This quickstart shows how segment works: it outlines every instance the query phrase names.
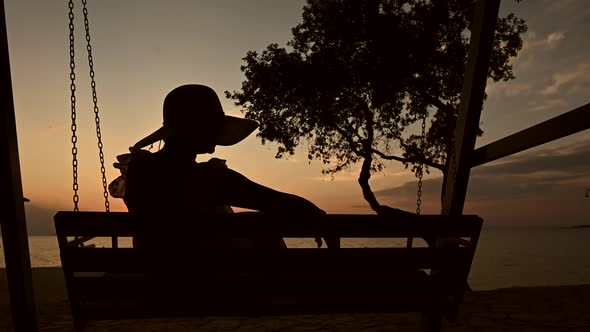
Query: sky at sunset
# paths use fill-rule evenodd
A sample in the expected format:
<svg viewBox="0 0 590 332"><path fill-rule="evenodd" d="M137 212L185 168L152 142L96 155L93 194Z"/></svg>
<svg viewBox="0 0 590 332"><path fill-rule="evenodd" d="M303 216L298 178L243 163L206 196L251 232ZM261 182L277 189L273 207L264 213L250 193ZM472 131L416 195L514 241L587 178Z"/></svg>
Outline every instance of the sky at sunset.
<svg viewBox="0 0 590 332"><path fill-rule="evenodd" d="M219 0L213 1L89 0L91 34L107 176L109 183L120 174L111 164L134 143L160 126L162 121L162 101L167 92L180 84L197 83L209 85L218 93L227 114L241 116L240 111L222 93L239 89L243 78L240 67L247 50L261 51L272 41L284 45L291 37L291 28L300 22L304 0ZM5 0L23 190L31 202L27 204L27 217L48 222L56 210L73 208L69 73L68 9L66 0ZM590 7L587 0L526 0L519 4L511 0L503 0L500 14L515 13L526 20L529 27L523 49L514 61L515 80L499 84L488 84L488 94L481 120L483 132L476 145L481 146L590 102L590 45L587 41L590 28ZM590 200L584 197L586 188L590 188L590 132L586 131L472 170L465 212L478 214L491 224L571 224L590 223ZM274 159L276 145L262 145L259 139L252 135L234 147L219 147L213 156L228 160L228 166L262 184L306 197L329 213L369 213L357 182L358 168L353 168L332 178L321 175L322 164L316 161L309 163L304 150L287 159ZM76 1L76 34L80 210L103 210L104 206L80 1ZM400 165L391 162L383 173L374 175L371 184L382 203L414 211L416 199L416 178ZM435 170L426 177L423 213L440 213L441 174ZM125 211L121 199L110 198L112 210Z"/></svg>

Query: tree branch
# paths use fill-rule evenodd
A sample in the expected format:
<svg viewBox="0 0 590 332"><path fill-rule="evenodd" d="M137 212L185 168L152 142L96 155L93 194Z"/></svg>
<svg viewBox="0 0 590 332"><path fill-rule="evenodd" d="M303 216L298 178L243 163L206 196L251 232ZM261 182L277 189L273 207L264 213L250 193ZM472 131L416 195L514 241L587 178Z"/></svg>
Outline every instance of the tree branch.
<svg viewBox="0 0 590 332"><path fill-rule="evenodd" d="M418 157L414 160L408 158L406 162L421 162L425 165L438 169L444 172L445 170L445 165L439 164L435 162L424 159L420 161ZM400 141L400 146L407 151L411 151L412 149L407 145ZM383 156L384 159L387 159L387 156ZM412 152L416 155L419 155L415 152Z"/></svg>
<svg viewBox="0 0 590 332"><path fill-rule="evenodd" d="M370 186L369 181L371 174L371 168L373 159L372 152L372 146L374 137L373 122L373 115L371 111L367 106L364 110L364 115L367 131L367 137L362 144L364 152L363 155L364 159L359 176L358 181L361 187L364 199L368 202L372 210L379 213L381 209L381 206L377 200Z"/></svg>
<svg viewBox="0 0 590 332"><path fill-rule="evenodd" d="M411 161L407 158L400 157L396 156L387 155L380 151L374 149L373 148L371 152L379 156L380 158L388 160L393 160L398 161L404 163L410 162Z"/></svg>
<svg viewBox="0 0 590 332"><path fill-rule="evenodd" d="M379 212L381 206L378 202L370 186L369 181L371 176L370 172L373 159L371 153L368 153L364 158L358 180L358 182L362 190L363 197L369 204L372 210Z"/></svg>
<svg viewBox="0 0 590 332"><path fill-rule="evenodd" d="M448 111L452 111L452 106L444 103L439 99L430 95L427 93L418 93L420 97L424 98L424 99L432 105L436 107L440 110Z"/></svg>
<svg viewBox="0 0 590 332"><path fill-rule="evenodd" d="M352 136L352 134L348 132L336 125L335 124L334 128L348 143L352 152L359 156L364 157L364 153L363 155L357 148L358 143L353 141Z"/></svg>
<svg viewBox="0 0 590 332"><path fill-rule="evenodd" d="M417 160L413 160L408 158L403 158L403 157L387 155L380 151L373 149L372 152L377 155L381 158L388 160L394 160L405 163L413 162L413 161L417 162L421 162L425 165L438 169L442 171L444 170L445 166L437 163L426 160L421 161Z"/></svg>

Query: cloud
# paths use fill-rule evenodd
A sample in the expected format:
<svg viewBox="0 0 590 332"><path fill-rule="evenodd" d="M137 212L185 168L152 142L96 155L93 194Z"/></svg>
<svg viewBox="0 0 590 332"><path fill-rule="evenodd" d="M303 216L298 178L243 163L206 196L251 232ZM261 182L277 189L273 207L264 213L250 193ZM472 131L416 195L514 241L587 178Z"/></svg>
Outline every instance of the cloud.
<svg viewBox="0 0 590 332"><path fill-rule="evenodd" d="M525 35L523 42L523 47L521 52L526 52L534 50L539 48L552 49L559 45L565 38L565 33L557 31L549 33L546 37L542 38L537 38L536 32L532 31Z"/></svg>
<svg viewBox="0 0 590 332"><path fill-rule="evenodd" d="M540 102L536 101L530 102L529 105L528 111L531 112L539 112L549 110L553 110L567 106L568 106L568 104L565 100L560 98L555 98L557 99L548 99Z"/></svg>
<svg viewBox="0 0 590 332"><path fill-rule="evenodd" d="M512 97L526 96L539 93L543 86L541 78L550 76L545 73L553 68L552 62L546 60L554 57L560 52L548 52L561 45L565 38L566 34L560 31L555 31L548 34L543 37L538 37L534 30L523 36L523 47L517 56L511 60L516 75L519 79L515 80L495 82L489 80L485 91L491 96Z"/></svg>
<svg viewBox="0 0 590 332"><path fill-rule="evenodd" d="M357 181L358 179L358 174L353 173L349 172L339 172L339 173L327 175L321 175L317 176L305 177L305 179L315 181L334 181L332 182L341 181Z"/></svg>
<svg viewBox="0 0 590 332"><path fill-rule="evenodd" d="M561 32L553 32L548 35L544 41L545 44L550 48L555 48L565 37L565 33Z"/></svg>
<svg viewBox="0 0 590 332"><path fill-rule="evenodd" d="M494 82L490 79L486 88L486 92L491 96L496 96L496 95L509 97L513 97L523 95L529 95L532 91L532 84L527 82L510 81L508 82L502 81L498 82Z"/></svg>
<svg viewBox="0 0 590 332"><path fill-rule="evenodd" d="M554 13L558 15L562 15L566 11L570 11L577 12L584 9L587 9L586 0L546 0L542 5L546 11Z"/></svg>
<svg viewBox="0 0 590 332"><path fill-rule="evenodd" d="M523 36L523 46L517 57L516 57L511 60L515 70L519 72L524 72L528 70L534 70L537 72L545 66L543 59L556 55L555 53L547 51L553 50L558 51L560 50L556 48L565 40L566 35L564 32L556 31L550 33L543 37L537 37L537 33L531 30Z"/></svg>
<svg viewBox="0 0 590 332"><path fill-rule="evenodd" d="M541 171L546 172L552 172L567 173L576 176L590 176L590 144L588 141L575 144L571 146L565 147L560 146L542 149L537 151L531 152L521 156L511 158L512 160L508 162L475 168L472 173L472 176L524 176L535 174Z"/></svg>
<svg viewBox="0 0 590 332"><path fill-rule="evenodd" d="M53 134L55 133L62 132L66 127L62 125L50 125L46 127L45 132L49 134Z"/></svg>
<svg viewBox="0 0 590 332"><path fill-rule="evenodd" d="M555 73L553 76L553 83L547 86L542 90L542 94L547 95L551 95L555 94L563 87L567 85L578 84L590 82L590 63L579 63L575 69L571 69L560 72Z"/></svg>

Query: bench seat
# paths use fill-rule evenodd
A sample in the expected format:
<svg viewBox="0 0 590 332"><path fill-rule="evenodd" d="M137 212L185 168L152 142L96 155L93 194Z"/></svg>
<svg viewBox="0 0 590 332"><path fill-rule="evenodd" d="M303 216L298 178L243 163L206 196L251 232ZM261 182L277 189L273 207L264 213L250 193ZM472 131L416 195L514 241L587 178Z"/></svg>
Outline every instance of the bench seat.
<svg viewBox="0 0 590 332"><path fill-rule="evenodd" d="M339 314L395 312L423 312L427 318L427 331L440 330L440 318L444 315L453 320L462 297L483 221L477 216L446 217L442 216L422 216L402 221L374 215L329 215L319 220L302 220L295 216L283 217L259 214L237 214L222 216L213 221L197 224L185 223L184 228L173 227L157 234L165 238L176 237L190 242L190 234L213 236L260 237L288 237L391 238L424 237L438 240L435 247L337 248L240 249L206 248L191 249L189 244L181 250L165 246L148 252L134 248L95 248L72 245L72 237L130 237L146 231L141 225L150 221L119 212L59 212L55 217L60 253L76 330L81 331L89 320L153 317L252 316L309 314Z"/></svg>

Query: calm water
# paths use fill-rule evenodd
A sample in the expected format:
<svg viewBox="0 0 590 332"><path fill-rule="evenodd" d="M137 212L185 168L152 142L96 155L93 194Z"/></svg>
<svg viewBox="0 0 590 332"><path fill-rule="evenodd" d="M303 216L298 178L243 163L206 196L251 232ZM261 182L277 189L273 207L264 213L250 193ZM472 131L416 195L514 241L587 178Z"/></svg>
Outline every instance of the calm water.
<svg viewBox="0 0 590 332"><path fill-rule="evenodd" d="M491 289L516 286L536 286L578 284L590 284L590 229L531 228L511 229L483 229L469 278L471 287L477 290ZM52 236L35 236L29 238L32 267L43 267L60 266L59 251L56 238ZM361 239L343 241L343 247L403 246L406 241L374 240L370 241ZM315 244L312 240L290 239L287 242L290 247L311 247ZM110 246L110 239L101 239L94 242L97 246ZM121 239L120 246L131 246L131 239ZM0 267L4 267L3 251L0 250Z"/></svg>

